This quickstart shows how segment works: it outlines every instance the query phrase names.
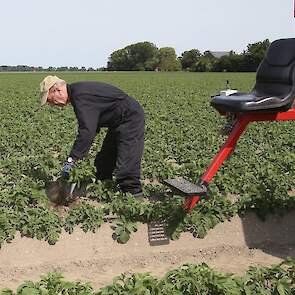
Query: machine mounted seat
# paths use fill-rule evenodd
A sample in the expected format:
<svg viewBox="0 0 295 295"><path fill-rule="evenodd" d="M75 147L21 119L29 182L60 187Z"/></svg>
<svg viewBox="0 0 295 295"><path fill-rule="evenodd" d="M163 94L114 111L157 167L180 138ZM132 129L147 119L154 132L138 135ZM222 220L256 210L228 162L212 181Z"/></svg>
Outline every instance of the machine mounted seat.
<svg viewBox="0 0 295 295"><path fill-rule="evenodd" d="M268 49L265 57L260 64L257 70L256 77L256 82L254 87L251 92L247 93L238 92L227 96L223 95L217 95L212 98L211 105L221 113L260 112L269 112L274 113L286 111L291 108L294 101L295 93L295 38L289 38L287 39L280 39L272 42Z"/></svg>
<svg viewBox="0 0 295 295"><path fill-rule="evenodd" d="M247 93L234 93L228 96L218 95L212 98L211 105L219 111L221 115L225 115L229 121L225 124L227 138L226 140L206 170L196 183L192 183L184 179L168 179L163 182L179 194L184 196L185 200L183 206L186 212L190 212L201 199L206 199L209 191L209 184L223 163L228 159L235 148L238 140L245 130L249 123L260 121L295 121L295 108L294 104L295 92L295 38L291 39L282 39L272 42L267 52L265 57L258 68L256 76L256 82L251 92ZM233 91L224 91L225 95Z"/></svg>

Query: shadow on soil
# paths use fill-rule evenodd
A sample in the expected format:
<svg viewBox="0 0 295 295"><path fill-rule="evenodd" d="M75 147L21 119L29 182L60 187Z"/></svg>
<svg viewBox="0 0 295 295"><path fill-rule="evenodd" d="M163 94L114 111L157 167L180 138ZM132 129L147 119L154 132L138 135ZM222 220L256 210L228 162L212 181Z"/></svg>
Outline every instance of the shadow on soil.
<svg viewBox="0 0 295 295"><path fill-rule="evenodd" d="M284 259L289 256L290 257L295 258L295 209L294 211L289 212L282 216L272 215L267 216L265 221L263 221L257 217L257 216L254 212L248 213L245 216L241 217L244 233L245 241L248 247L251 248L261 249L264 252L274 256L279 257Z"/></svg>

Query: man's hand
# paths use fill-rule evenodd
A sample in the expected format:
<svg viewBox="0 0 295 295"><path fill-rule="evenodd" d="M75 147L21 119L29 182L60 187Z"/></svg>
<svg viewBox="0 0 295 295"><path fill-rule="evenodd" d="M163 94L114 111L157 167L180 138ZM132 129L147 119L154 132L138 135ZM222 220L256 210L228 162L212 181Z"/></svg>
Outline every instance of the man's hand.
<svg viewBox="0 0 295 295"><path fill-rule="evenodd" d="M70 172L72 168L73 168L75 164L74 160L70 157L69 157L67 161L64 163L61 173L62 178L68 180L70 176Z"/></svg>

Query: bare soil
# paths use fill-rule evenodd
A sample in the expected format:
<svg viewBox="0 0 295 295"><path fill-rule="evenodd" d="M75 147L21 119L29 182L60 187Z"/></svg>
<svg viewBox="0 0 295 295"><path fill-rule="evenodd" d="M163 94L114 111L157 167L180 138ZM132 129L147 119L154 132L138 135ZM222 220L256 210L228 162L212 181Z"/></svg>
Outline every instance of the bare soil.
<svg viewBox="0 0 295 295"><path fill-rule="evenodd" d="M112 239L112 230L109 224L104 224L97 233L84 233L77 228L72 235L63 233L56 245L52 246L46 242L17 236L10 244L4 244L0 251L0 288L10 288L14 290L26 280L38 281L41 276L53 271L61 272L67 280L74 281L90 282L95 290L111 283L113 278L121 273L150 272L156 276L161 277L168 271L188 262L198 264L204 262L216 270L242 275L251 266L268 266L278 263L289 256L295 258L295 210L282 217L270 216L263 222L252 213L242 218L237 216L230 221L218 225L203 239L197 239L185 232L178 241L170 241L170 245L160 246L150 246L148 240L147 225L140 225L138 230L125 245L119 244Z"/></svg>

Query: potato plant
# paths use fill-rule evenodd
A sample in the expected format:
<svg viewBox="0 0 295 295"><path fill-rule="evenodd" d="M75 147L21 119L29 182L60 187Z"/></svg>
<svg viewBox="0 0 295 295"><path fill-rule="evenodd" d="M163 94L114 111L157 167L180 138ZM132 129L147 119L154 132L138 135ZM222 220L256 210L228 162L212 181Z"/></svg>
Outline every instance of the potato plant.
<svg viewBox="0 0 295 295"><path fill-rule="evenodd" d="M295 290L295 261L291 259L287 259L278 265L260 268L256 267L250 267L244 276L240 277L227 273L221 273L214 270L204 263L199 265L189 264L185 264L178 268L167 272L162 278L157 278L149 273L137 273L130 275L122 274L114 279L112 284L106 286L95 292L89 283L71 282L65 280L62 275L55 273L50 273L42 277L39 282L27 281L20 285L15 292L9 289L0 290L0 295L66 294L73 295L129 295L194 295L198 294L213 295L271 295L279 295L294 294Z"/></svg>

